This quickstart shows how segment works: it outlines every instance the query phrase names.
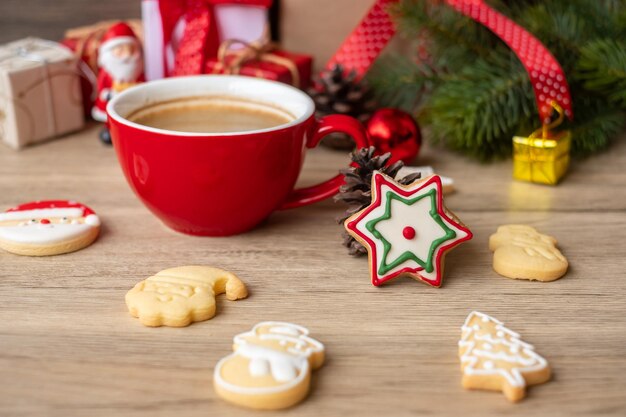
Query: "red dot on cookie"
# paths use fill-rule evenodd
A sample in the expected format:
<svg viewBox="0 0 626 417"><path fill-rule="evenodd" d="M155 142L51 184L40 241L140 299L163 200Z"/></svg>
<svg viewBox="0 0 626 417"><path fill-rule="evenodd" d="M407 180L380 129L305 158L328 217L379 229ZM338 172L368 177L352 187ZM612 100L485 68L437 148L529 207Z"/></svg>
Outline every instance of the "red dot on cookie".
<svg viewBox="0 0 626 417"><path fill-rule="evenodd" d="M404 228L402 232L404 237L409 240L414 238L416 234L415 229L412 227L408 226Z"/></svg>
<svg viewBox="0 0 626 417"><path fill-rule="evenodd" d="M50 220L48 219L41 219L40 222L42 224L50 224Z"/></svg>

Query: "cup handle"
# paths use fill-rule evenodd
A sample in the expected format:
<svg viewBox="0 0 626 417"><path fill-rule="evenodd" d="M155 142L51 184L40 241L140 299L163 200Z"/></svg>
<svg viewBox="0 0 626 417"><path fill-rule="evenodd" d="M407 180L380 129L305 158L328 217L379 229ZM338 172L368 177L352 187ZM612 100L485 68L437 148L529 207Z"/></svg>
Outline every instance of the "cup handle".
<svg viewBox="0 0 626 417"><path fill-rule="evenodd" d="M348 134L354 139L357 149L369 146L367 134L362 124L355 119L351 117L343 115L328 115L317 121L317 125L315 133L309 137L306 144L307 148L315 148L325 136L329 134L339 132ZM318 202L334 195L338 192L339 188L344 182L344 176L340 174L324 182L305 188L294 189L280 208L281 209L289 209L303 206Z"/></svg>

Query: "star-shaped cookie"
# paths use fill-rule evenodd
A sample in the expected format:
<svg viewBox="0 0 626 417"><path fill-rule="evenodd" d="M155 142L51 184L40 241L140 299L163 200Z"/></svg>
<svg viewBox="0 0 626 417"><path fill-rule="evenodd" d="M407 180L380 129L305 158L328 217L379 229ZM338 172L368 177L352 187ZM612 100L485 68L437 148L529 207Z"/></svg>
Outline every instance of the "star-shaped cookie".
<svg viewBox="0 0 626 417"><path fill-rule="evenodd" d="M344 226L350 234L367 248L369 254L372 283L377 286L400 275L407 275L436 287L440 286L442 282L444 259L446 252L459 244L472 238L472 233L443 204L443 191L440 176L434 175L406 186L402 186L380 172L375 172L372 178L372 203L346 220Z"/></svg>

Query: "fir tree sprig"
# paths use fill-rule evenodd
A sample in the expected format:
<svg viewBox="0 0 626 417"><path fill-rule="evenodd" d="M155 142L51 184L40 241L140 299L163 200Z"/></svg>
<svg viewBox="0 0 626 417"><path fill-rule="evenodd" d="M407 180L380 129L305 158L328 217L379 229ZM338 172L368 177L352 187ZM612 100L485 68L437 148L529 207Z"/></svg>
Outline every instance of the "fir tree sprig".
<svg viewBox="0 0 626 417"><path fill-rule="evenodd" d="M433 139L444 141L453 148L483 160L511 155L511 137L516 134L528 135L538 123L535 99L526 72L510 49L487 29L456 12L443 1L402 0L390 10L402 34L412 40L426 31L431 59L425 62L411 57L383 57L368 76L383 105L399 107L418 116L422 125L430 127ZM489 0L490 4L537 36L555 56L565 70L574 104L574 122L565 125L573 132L572 153L585 155L605 148L623 130L626 107L626 0L552 0L548 2L537 0Z"/></svg>

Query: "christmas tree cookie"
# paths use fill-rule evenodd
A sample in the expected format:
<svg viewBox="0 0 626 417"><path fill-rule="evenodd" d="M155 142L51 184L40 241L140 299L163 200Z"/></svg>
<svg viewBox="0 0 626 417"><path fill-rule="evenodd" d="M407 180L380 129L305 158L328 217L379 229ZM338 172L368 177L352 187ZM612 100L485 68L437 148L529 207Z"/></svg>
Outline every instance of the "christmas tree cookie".
<svg viewBox="0 0 626 417"><path fill-rule="evenodd" d="M440 177L436 175L417 181L405 186L397 183L389 177L377 171L372 177L372 201L370 205L348 218L344 224L347 231L368 250L372 283L377 286L400 275L407 275L436 287L440 286L442 282L445 254L451 249L472 238L472 233L443 204L443 191Z"/></svg>
<svg viewBox="0 0 626 417"><path fill-rule="evenodd" d="M502 391L509 401L516 402L520 400L525 396L526 386L544 383L550 379L551 372L547 361L535 352L533 346L520 340L520 335L508 329L499 320L479 312L471 312L462 327L462 336L459 342L459 353L463 375L462 383L465 388Z"/></svg>

